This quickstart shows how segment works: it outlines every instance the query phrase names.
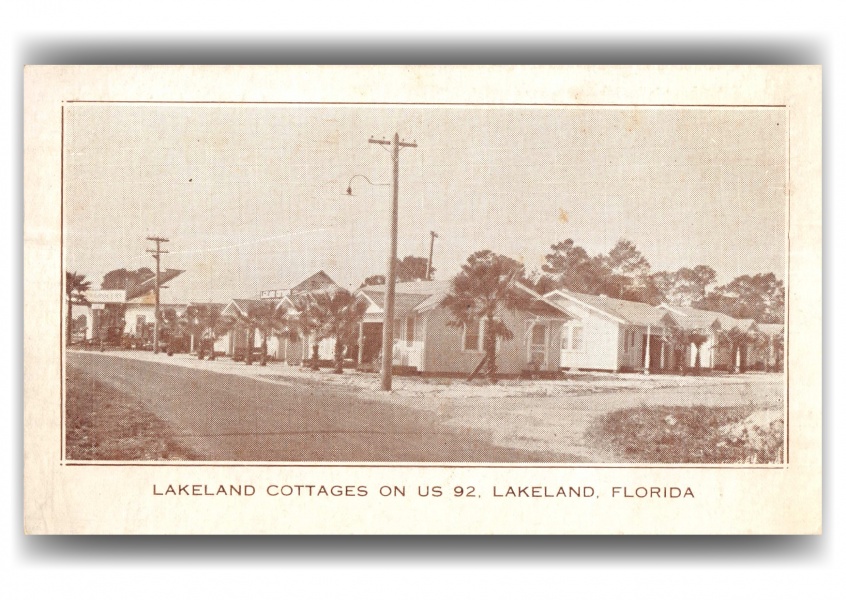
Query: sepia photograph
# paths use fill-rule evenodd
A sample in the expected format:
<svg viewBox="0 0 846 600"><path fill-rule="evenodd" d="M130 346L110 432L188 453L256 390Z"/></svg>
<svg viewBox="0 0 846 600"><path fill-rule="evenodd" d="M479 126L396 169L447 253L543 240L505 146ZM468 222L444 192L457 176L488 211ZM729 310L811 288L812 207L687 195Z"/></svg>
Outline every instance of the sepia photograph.
<svg viewBox="0 0 846 600"><path fill-rule="evenodd" d="M286 534L694 534L817 533L821 532L821 83L819 67L439 67L47 66L25 70L24 520L27 533Z"/></svg>
<svg viewBox="0 0 846 600"><path fill-rule="evenodd" d="M786 460L787 253L789 112L785 106L704 106L495 104L67 102L62 105L62 180L64 311L64 458L68 461L189 461L614 464L784 464Z"/></svg>

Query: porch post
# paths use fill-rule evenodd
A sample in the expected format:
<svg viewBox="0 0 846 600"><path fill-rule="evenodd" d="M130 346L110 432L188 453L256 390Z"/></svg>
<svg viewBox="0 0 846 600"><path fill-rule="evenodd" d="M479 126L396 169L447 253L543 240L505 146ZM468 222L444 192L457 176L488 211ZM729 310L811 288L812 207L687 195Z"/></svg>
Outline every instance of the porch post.
<svg viewBox="0 0 846 600"><path fill-rule="evenodd" d="M770 364L773 363L773 372L775 369L775 355L774 334L771 334L768 338L767 359L767 363L765 367L765 372L771 372Z"/></svg>
<svg viewBox="0 0 846 600"><path fill-rule="evenodd" d="M646 342L644 362L644 373L649 376L650 372L650 351L651 326L649 323L647 326Z"/></svg>
<svg viewBox="0 0 846 600"><path fill-rule="evenodd" d="M661 370L664 371L666 367L665 366L665 342L662 338L661 342L661 346L660 365Z"/></svg>
<svg viewBox="0 0 846 600"><path fill-rule="evenodd" d="M357 365L361 366L363 359L364 333L364 322L363 320L359 322L358 346L357 361Z"/></svg>

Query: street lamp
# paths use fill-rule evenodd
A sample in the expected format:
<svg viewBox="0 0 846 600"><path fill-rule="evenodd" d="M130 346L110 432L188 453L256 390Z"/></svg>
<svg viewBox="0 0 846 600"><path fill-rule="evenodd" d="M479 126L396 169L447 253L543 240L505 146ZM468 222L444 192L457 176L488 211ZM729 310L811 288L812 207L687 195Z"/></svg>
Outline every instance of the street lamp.
<svg viewBox="0 0 846 600"><path fill-rule="evenodd" d="M362 178L369 184L373 186L388 186L391 184L383 183L375 183L371 181L368 177L362 174L354 174L350 179L345 193L349 196L354 196L351 185L353 180L358 177Z"/></svg>
<svg viewBox="0 0 846 600"><path fill-rule="evenodd" d="M394 314L397 252L398 212L399 160L400 148L409 147L417 148L416 142L401 141L397 132L392 140L369 138L368 143L391 147L393 172L392 191L390 244L386 272L386 285L384 305L384 318L382 343L381 390L390 391L392 386L393 345ZM352 195L351 183L354 175L347 189L348 195ZM371 183L365 176L360 175L372 185L384 185Z"/></svg>

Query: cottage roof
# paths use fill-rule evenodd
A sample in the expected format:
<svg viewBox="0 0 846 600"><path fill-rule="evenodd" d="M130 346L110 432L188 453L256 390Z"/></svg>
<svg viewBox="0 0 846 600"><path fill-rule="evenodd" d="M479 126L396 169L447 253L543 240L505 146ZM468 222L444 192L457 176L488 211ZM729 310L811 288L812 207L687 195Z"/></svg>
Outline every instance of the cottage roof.
<svg viewBox="0 0 846 600"><path fill-rule="evenodd" d="M761 332L770 337L783 334L785 330L784 324L758 324L757 329Z"/></svg>
<svg viewBox="0 0 846 600"><path fill-rule="evenodd" d="M194 307L197 308L205 308L209 309L216 308L222 311L226 306L226 304L213 302L196 302L192 301L192 302L187 303L186 308Z"/></svg>
<svg viewBox="0 0 846 600"><path fill-rule="evenodd" d="M418 307L436 298L440 298L449 288L449 282L439 281L416 281L412 282L396 282L395 293L394 313L396 318L402 318L412 312L421 312ZM360 291L362 293L381 309L384 310L385 285L364 286Z"/></svg>
<svg viewBox="0 0 846 600"><path fill-rule="evenodd" d="M524 311L538 316L571 317L563 308L551 302L533 290L518 282L514 282L515 289L525 295L525 304L521 307ZM439 291L422 302L415 308L415 312L421 313L430 310L439 306L443 299L449 292L451 285L449 282L443 282L447 284Z"/></svg>
<svg viewBox="0 0 846 600"><path fill-rule="evenodd" d="M665 309L673 315L679 325L687 329L724 329L731 318L724 314L712 311L697 309L690 307L663 304L659 307ZM732 327L728 325L728 330Z"/></svg>
<svg viewBox="0 0 846 600"><path fill-rule="evenodd" d="M624 323L645 326L663 326L665 322L665 316L667 311L649 304L612 298L607 296L600 296L571 292L567 290L556 290L549 293L544 297L560 305L560 299L567 299L586 306Z"/></svg>
<svg viewBox="0 0 846 600"><path fill-rule="evenodd" d="M222 316L233 316L244 315L258 307L267 306L275 308L277 302L270 300L242 299L233 299L230 302L222 312Z"/></svg>
<svg viewBox="0 0 846 600"><path fill-rule="evenodd" d="M754 319L736 319L723 313L690 307L662 304L660 308L665 308L675 315L679 315L679 320L682 325L689 328L709 328L716 327L726 331L736 328L742 331L748 331L756 326Z"/></svg>
<svg viewBox="0 0 846 600"><path fill-rule="evenodd" d="M451 288L451 281L416 281L414 282L400 282L396 284L395 301L395 316L400 319L412 312L423 313L438 307ZM529 300L526 306L526 311L537 315L570 316L567 312L530 289L516 282L518 289L527 295ZM379 308L383 308L385 285L363 287L360 291L373 301Z"/></svg>
<svg viewBox="0 0 846 600"><path fill-rule="evenodd" d="M262 298L280 298L286 295L304 293L311 291L340 288L333 278L328 275L323 269L313 272L300 272L291 277L285 282L279 285L266 288L259 293ZM275 292L281 292L277 295Z"/></svg>
<svg viewBox="0 0 846 600"><path fill-rule="evenodd" d="M517 290L523 292L528 298L528 302L525 306L525 311L538 316L564 316L572 319L572 315L564 308L553 302L524 285L518 282L514 283Z"/></svg>
<svg viewBox="0 0 846 600"><path fill-rule="evenodd" d="M747 319L733 319L734 323L733 326L743 331L756 330L757 326L754 319L749 318Z"/></svg>
<svg viewBox="0 0 846 600"><path fill-rule="evenodd" d="M142 296L138 296L128 300L124 303L127 307L148 305L153 306L155 305L155 291L150 291ZM173 297L175 295L169 290L161 290L160 295L160 306L179 306L184 307L190 303Z"/></svg>
<svg viewBox="0 0 846 600"><path fill-rule="evenodd" d="M415 307L428 298L428 296L416 294L395 293L394 314L395 318L402 318L414 311ZM382 310L384 310L384 292L371 291L364 294L371 300Z"/></svg>
<svg viewBox="0 0 846 600"><path fill-rule="evenodd" d="M129 285L126 291L126 300L130 300L142 297L154 291L156 286L156 277L154 276L143 281L136 285ZM160 272L159 279L159 285L162 286L186 271L175 269L166 269Z"/></svg>
<svg viewBox="0 0 846 600"><path fill-rule="evenodd" d="M449 281L440 281L418 280L407 282L397 282L395 285L395 292L398 293L429 296L440 291L448 290L451 285ZM361 287L361 290L369 295L372 292L381 292L383 295L386 287L384 284Z"/></svg>

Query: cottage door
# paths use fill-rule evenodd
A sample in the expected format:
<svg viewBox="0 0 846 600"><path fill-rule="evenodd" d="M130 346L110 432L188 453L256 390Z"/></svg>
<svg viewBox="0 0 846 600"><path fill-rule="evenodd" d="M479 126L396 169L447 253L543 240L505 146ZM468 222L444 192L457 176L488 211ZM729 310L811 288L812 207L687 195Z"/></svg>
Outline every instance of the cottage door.
<svg viewBox="0 0 846 600"><path fill-rule="evenodd" d="M532 328L530 339L529 356L529 362L530 368L541 370L545 369L547 365L547 325L542 323L535 323Z"/></svg>

